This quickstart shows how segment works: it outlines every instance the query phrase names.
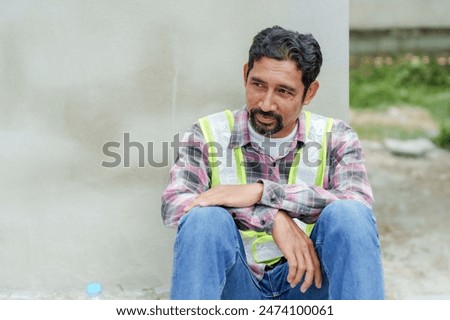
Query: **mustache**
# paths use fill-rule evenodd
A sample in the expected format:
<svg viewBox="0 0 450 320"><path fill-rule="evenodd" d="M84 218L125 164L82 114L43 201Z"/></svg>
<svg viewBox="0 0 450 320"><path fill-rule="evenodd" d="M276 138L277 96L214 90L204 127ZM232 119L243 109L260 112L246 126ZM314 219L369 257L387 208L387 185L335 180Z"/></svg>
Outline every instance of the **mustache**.
<svg viewBox="0 0 450 320"><path fill-rule="evenodd" d="M280 117L281 116L272 111L264 112L263 110L259 108L256 108L251 110L251 113L255 114L253 115L259 114L265 117L275 118L276 119Z"/></svg>

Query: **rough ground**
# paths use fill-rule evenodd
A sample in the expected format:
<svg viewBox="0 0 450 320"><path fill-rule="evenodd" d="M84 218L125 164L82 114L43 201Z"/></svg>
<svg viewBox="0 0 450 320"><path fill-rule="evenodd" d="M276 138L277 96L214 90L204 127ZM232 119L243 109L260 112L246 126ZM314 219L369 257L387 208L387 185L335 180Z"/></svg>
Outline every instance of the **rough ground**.
<svg viewBox="0 0 450 320"><path fill-rule="evenodd" d="M450 270L449 266L450 256L449 248L450 241L449 218L450 198L450 153L439 149L432 151L423 158L405 158L393 156L377 143L364 142L366 151L367 167L376 200L375 208L382 247L387 299L443 298L450 299Z"/></svg>
<svg viewBox="0 0 450 320"><path fill-rule="evenodd" d="M376 200L374 208L377 219L382 246L385 275L386 293L388 299L450 299L450 253L449 249L450 239L450 152L439 149L432 150L421 158L413 158L394 156L385 148L382 142L363 141L366 157L366 164ZM378 122L383 126L385 121L392 122L389 111L383 116L371 117L370 123ZM433 129L428 118L424 117L422 122L416 123L417 127ZM367 121L367 114L353 115L352 122ZM402 119L406 119L418 111L401 109Z"/></svg>

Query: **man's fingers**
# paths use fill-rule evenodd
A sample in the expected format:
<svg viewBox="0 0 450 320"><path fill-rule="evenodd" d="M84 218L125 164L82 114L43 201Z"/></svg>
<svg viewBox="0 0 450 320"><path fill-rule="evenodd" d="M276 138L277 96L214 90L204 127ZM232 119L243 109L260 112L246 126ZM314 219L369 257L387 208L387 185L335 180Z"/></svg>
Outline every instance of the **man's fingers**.
<svg viewBox="0 0 450 320"><path fill-rule="evenodd" d="M322 285L322 275L320 267L316 269L315 272L314 278L315 286L320 289Z"/></svg>
<svg viewBox="0 0 450 320"><path fill-rule="evenodd" d="M192 203L184 208L183 211L186 212L197 206L203 207L208 206L208 203L206 201L202 200L203 201L197 201L193 203Z"/></svg>
<svg viewBox="0 0 450 320"><path fill-rule="evenodd" d="M202 198L198 197L197 197L189 204L185 207L183 209L184 212L187 212L196 206L205 206L206 204L204 200Z"/></svg>
<svg viewBox="0 0 450 320"><path fill-rule="evenodd" d="M287 264L288 262L289 272L287 277L287 281L290 283L291 287L293 287L297 284L294 281L295 277L296 279L297 271L297 266L298 268L297 260L294 254L289 256L290 257L286 256Z"/></svg>
<svg viewBox="0 0 450 320"><path fill-rule="evenodd" d="M315 258L311 255L315 254L314 249L310 247L312 247L312 242L305 242L302 247L302 251L304 263L305 265L305 276L302 285L300 289L302 293L306 292L306 291L312 284L314 279L315 273L315 267L316 267L314 259Z"/></svg>
<svg viewBox="0 0 450 320"><path fill-rule="evenodd" d="M288 260L289 270L288 278L287 279L291 286L291 287L295 287L302 279L304 276L303 282L300 288L301 292L305 293L314 282L317 288L321 287L322 280L320 268L320 263L314 248L311 244L307 244L301 248L297 248L296 253L291 256Z"/></svg>
<svg viewBox="0 0 450 320"><path fill-rule="evenodd" d="M221 189L218 188L214 189L210 189L199 195L188 205L184 208L183 209L184 213L192 209L193 207L198 206L205 207L203 206L221 205L221 200L220 202L221 197L223 200L223 195L220 194L220 190Z"/></svg>
<svg viewBox="0 0 450 320"><path fill-rule="evenodd" d="M288 275L287 280L290 284L292 288L296 286L301 280L306 270L306 266L304 262L304 259L300 256L298 256L298 252L294 253L296 254L291 255L289 259L287 258L286 257L289 268L289 272Z"/></svg>
<svg viewBox="0 0 450 320"><path fill-rule="evenodd" d="M273 236L275 241L287 260L289 271L288 270L287 280L291 287L295 287L304 277L300 290L304 293L314 282L317 287L321 287L322 281L322 277L320 269L320 263L312 241L306 235L284 211L281 210L276 214L273 232Z"/></svg>
<svg viewBox="0 0 450 320"><path fill-rule="evenodd" d="M310 269L306 271L305 278L300 288L300 291L303 293L305 293L309 288L312 284L314 279L314 271Z"/></svg>
<svg viewBox="0 0 450 320"><path fill-rule="evenodd" d="M307 253L304 257L306 265L306 274L304 280L300 289L302 293L305 293L308 288L310 287L313 282L315 274L315 267L313 262L309 251L308 250L309 256Z"/></svg>
<svg viewBox="0 0 450 320"><path fill-rule="evenodd" d="M183 211L186 212L187 212L197 205L198 197L195 198L195 199L191 201L188 205L183 208Z"/></svg>
<svg viewBox="0 0 450 320"><path fill-rule="evenodd" d="M297 270L295 276L292 282L291 283L291 287L293 287L297 285L301 280L303 276L307 270L307 268L304 262L304 259L302 258L298 260Z"/></svg>

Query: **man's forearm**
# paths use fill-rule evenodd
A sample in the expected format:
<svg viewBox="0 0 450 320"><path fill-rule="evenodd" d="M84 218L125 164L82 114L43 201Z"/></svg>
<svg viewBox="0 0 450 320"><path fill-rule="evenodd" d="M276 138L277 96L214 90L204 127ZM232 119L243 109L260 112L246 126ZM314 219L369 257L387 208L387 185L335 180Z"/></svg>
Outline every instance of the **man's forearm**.
<svg viewBox="0 0 450 320"><path fill-rule="evenodd" d="M327 205L336 200L342 199L359 201L370 207L372 200L371 192L366 192L360 188L345 188L345 187L328 190L315 186L309 186L301 182L294 185L281 184L270 181L264 180L264 190L262 198L260 202L264 205L287 212L291 217L299 219L307 223L315 223L321 212ZM351 187L351 180L347 183Z"/></svg>
<svg viewBox="0 0 450 320"><path fill-rule="evenodd" d="M188 211L196 206L220 206L232 208L248 207L252 206L260 201L263 193L263 185L260 183L252 183L254 184L236 185L218 185L196 196L194 200L184 208L184 211Z"/></svg>

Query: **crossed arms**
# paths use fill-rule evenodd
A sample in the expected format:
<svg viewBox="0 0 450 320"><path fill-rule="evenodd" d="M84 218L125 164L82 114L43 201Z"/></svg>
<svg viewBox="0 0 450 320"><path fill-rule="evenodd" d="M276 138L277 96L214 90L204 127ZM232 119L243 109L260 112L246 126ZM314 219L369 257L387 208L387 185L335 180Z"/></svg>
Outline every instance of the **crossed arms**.
<svg viewBox="0 0 450 320"><path fill-rule="evenodd" d="M176 227L179 219L194 206L224 206L236 220L250 229L263 230L272 234L276 243L287 260L289 267L288 282L293 286L297 285L305 274L305 280L300 288L302 292L306 291L313 282L320 288L322 281L319 260L312 242L291 218L298 218L307 223L314 223L326 205L338 199L351 199L360 201L369 206L374 202L364 166L360 143L355 133L342 122L337 121L334 125L330 148L330 165L327 171L327 177L323 188L307 185L301 181L294 185L290 185L267 179L257 179L246 185L221 185L210 188L210 171L207 156L204 152L204 139L197 125L183 137L184 147L180 148L177 160L170 173L170 182L162 198L162 214L165 225ZM252 176L258 176L257 171Z"/></svg>

